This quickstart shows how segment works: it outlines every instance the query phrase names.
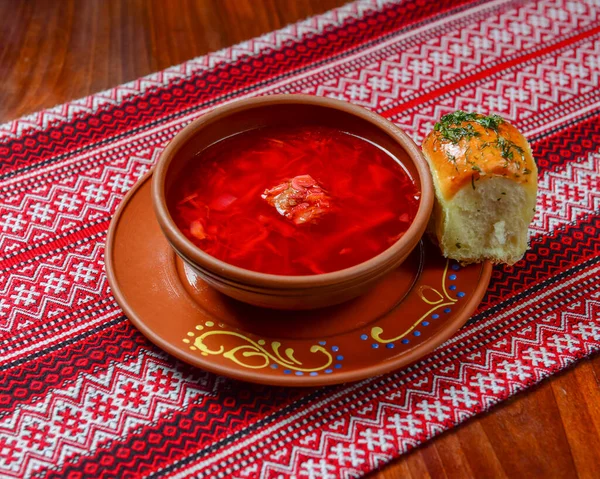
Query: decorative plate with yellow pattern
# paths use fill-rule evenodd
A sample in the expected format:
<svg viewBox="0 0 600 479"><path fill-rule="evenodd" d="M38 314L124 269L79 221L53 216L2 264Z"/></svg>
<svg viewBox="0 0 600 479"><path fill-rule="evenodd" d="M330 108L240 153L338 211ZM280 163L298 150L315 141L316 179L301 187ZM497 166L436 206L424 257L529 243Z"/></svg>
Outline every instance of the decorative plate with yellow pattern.
<svg viewBox="0 0 600 479"><path fill-rule="evenodd" d="M163 236L155 219L150 197L150 175L137 184L124 200L113 220L109 233L105 258L109 282L116 299L134 325L155 344L183 361L216 373L248 381L276 385L303 386L331 384L358 380L399 368L427 354L458 330L476 309L487 287L491 273L491 264L481 264L464 267L443 258L437 248L424 239L407 260L366 295L341 305L312 311L274 311L251 306L231 299L213 290L177 258Z"/></svg>

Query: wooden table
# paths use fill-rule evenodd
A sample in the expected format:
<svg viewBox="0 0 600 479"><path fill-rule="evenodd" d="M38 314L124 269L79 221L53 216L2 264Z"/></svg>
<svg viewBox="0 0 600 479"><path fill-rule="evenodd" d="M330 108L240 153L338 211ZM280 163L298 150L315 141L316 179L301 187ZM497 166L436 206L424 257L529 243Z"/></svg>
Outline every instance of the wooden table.
<svg viewBox="0 0 600 479"><path fill-rule="evenodd" d="M203 54L234 44L345 3L345 0L122 0L72 0L68 1L30 0L1 0L0 8L0 121L5 121L111 87ZM516 477L600 477L600 357L595 357L496 408L491 412L443 435L374 474L373 478L419 477Z"/></svg>

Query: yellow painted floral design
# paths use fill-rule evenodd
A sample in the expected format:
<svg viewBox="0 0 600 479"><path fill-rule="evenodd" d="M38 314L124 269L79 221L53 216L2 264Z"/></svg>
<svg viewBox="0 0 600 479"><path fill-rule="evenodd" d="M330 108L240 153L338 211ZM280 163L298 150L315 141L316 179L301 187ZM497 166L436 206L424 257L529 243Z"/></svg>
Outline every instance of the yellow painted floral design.
<svg viewBox="0 0 600 479"><path fill-rule="evenodd" d="M282 344L278 341L266 341L262 339L254 340L239 332L225 329L212 329L203 332L204 326L200 325L196 327L199 333L189 332L187 337L182 341L190 345L190 349L199 351L203 356L220 355L243 367L253 369L261 369L276 364L291 370L310 373L321 371L329 367L333 361L331 354L321 345L312 345L309 349L310 353L321 355L320 365L312 368L303 367L303 363L296 358L294 348L282 348ZM214 326L214 322L205 322L206 327L210 328ZM228 341L221 341L226 337Z"/></svg>
<svg viewBox="0 0 600 479"><path fill-rule="evenodd" d="M427 305L431 306L429 310L422 315L414 324L400 335L387 339L382 337L383 329L377 326L371 329L371 337L378 342L383 344L395 342L404 338L419 326L429 315L442 308L455 304L457 299L451 297L446 288L446 282L449 266L449 262L447 259L443 274L441 286L441 291L429 285L422 285L417 289L417 293L420 297Z"/></svg>

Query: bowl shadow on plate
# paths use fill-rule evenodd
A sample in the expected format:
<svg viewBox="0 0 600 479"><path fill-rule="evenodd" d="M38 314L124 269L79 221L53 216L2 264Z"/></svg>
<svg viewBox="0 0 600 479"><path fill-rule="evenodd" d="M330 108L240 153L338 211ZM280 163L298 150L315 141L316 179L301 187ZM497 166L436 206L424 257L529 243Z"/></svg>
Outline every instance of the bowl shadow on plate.
<svg viewBox="0 0 600 479"><path fill-rule="evenodd" d="M323 339L366 327L394 309L410 292L421 273L424 262L425 249L422 239L411 254L398 268L387 275L369 291L359 297L338 305L317 309L298 311L269 309L251 305L231 298L217 291L202 280L198 274L177 257L176 262L177 272L182 284L197 305L217 322L224 323L228 326L263 337L286 339Z"/></svg>

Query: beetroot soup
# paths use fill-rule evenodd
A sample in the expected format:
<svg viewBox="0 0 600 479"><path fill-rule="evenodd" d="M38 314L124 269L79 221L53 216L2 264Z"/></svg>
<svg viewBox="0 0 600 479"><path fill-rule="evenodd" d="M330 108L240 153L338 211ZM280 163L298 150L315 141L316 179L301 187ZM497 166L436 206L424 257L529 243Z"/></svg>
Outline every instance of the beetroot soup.
<svg viewBox="0 0 600 479"><path fill-rule="evenodd" d="M168 203L172 217L179 228L192 242L207 253L227 263L258 272L285 275L308 275L337 271L368 260L385 250L406 232L417 212L420 194L413 180L403 166L388 153L365 139L332 128L320 126L268 127L248 131L225 139L203 150L185 167L169 192Z"/></svg>

